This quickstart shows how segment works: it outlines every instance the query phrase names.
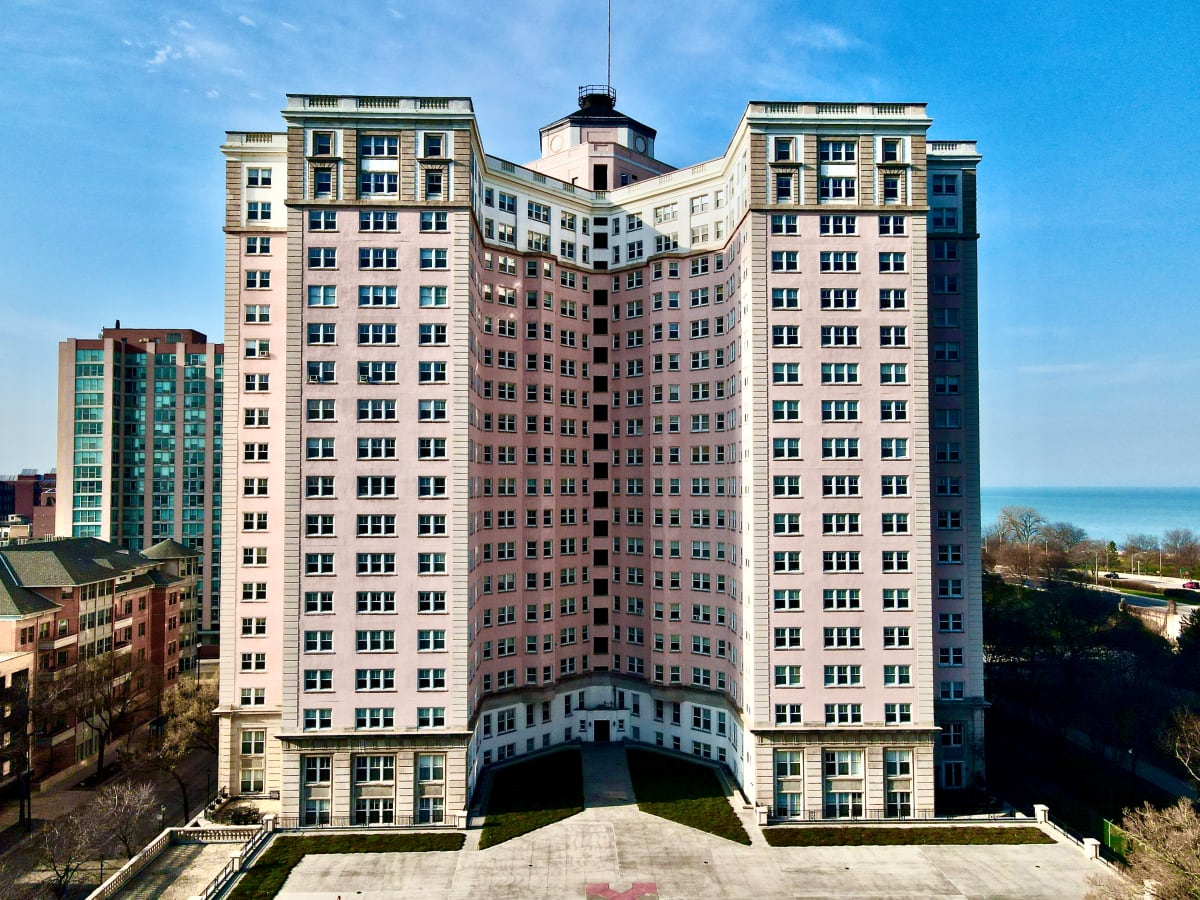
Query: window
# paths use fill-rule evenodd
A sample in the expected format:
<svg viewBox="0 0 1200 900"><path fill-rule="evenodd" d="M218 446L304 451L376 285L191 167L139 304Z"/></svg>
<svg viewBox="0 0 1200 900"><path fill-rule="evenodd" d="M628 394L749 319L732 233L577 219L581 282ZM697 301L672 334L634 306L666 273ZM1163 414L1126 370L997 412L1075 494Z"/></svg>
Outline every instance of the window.
<svg viewBox="0 0 1200 900"><path fill-rule="evenodd" d="M880 365L880 383L885 385L890 384L907 384L907 364L899 363L884 363Z"/></svg>
<svg viewBox="0 0 1200 900"><path fill-rule="evenodd" d="M270 271L263 271L247 270L245 274L245 287L248 289L266 289L271 287L270 278L271 274Z"/></svg>
<svg viewBox="0 0 1200 900"><path fill-rule="evenodd" d="M882 236L902 236L906 234L905 217L901 215L882 215L878 217L879 233Z"/></svg>
<svg viewBox="0 0 1200 900"><path fill-rule="evenodd" d="M393 270L398 268L397 250L395 248L359 247L359 268L365 270L376 269L374 270L385 269Z"/></svg>
<svg viewBox="0 0 1200 900"><path fill-rule="evenodd" d="M859 384L858 363L821 363L821 384Z"/></svg>
<svg viewBox="0 0 1200 900"><path fill-rule="evenodd" d="M771 217L771 234L798 234L798 216L793 214L773 214Z"/></svg>
<svg viewBox="0 0 1200 900"><path fill-rule="evenodd" d="M819 233L824 236L833 235L857 235L857 215L821 215L819 219Z"/></svg>
<svg viewBox="0 0 1200 900"><path fill-rule="evenodd" d="M248 187L269 187L272 183L272 168L248 168L246 183Z"/></svg>
<svg viewBox="0 0 1200 900"><path fill-rule="evenodd" d="M446 687L446 670L443 668L422 668L417 670L418 676L418 690L444 690Z"/></svg>
<svg viewBox="0 0 1200 900"><path fill-rule="evenodd" d="M908 648L912 646L909 626L885 626L883 630L883 648Z"/></svg>
<svg viewBox="0 0 1200 900"><path fill-rule="evenodd" d="M850 251L820 251L820 271L825 273L844 272L858 272L858 252Z"/></svg>
<svg viewBox="0 0 1200 900"><path fill-rule="evenodd" d="M862 667L858 665L825 665L824 670L824 683L826 687L862 686Z"/></svg>
<svg viewBox="0 0 1200 900"><path fill-rule="evenodd" d="M821 347L853 347L858 346L858 326L839 325L821 326Z"/></svg>
<svg viewBox="0 0 1200 900"><path fill-rule="evenodd" d="M936 174L931 176L930 182L931 186L931 194L935 196L953 196L957 194L957 175L951 174Z"/></svg>
<svg viewBox="0 0 1200 900"><path fill-rule="evenodd" d="M398 173L389 172L365 171L360 173L359 184L360 194L365 197L384 195L394 195L398 193Z"/></svg>
<svg viewBox="0 0 1200 900"><path fill-rule="evenodd" d="M327 708L322 709L303 709L303 726L304 730L323 730L332 728L332 710Z"/></svg>
<svg viewBox="0 0 1200 900"><path fill-rule="evenodd" d="M820 290L821 309L825 310L842 309L858 309L858 293L856 288L842 288L836 289L824 288Z"/></svg>
<svg viewBox="0 0 1200 900"><path fill-rule="evenodd" d="M933 207L930 213L932 230L956 231L958 227L958 215L956 207Z"/></svg>
<svg viewBox="0 0 1200 900"><path fill-rule="evenodd" d="M856 197L856 178L850 177L820 177L818 181L818 194L820 199L852 199Z"/></svg>
<svg viewBox="0 0 1200 900"><path fill-rule="evenodd" d="M906 254L903 252L881 252L879 255L879 271L882 273L901 273L906 271Z"/></svg>
<svg viewBox="0 0 1200 900"><path fill-rule="evenodd" d="M912 722L912 711L910 703L884 703L884 725L908 724Z"/></svg>
<svg viewBox="0 0 1200 900"><path fill-rule="evenodd" d="M907 308L907 298L906 289L880 289L879 295L880 299L879 305L881 310L901 310Z"/></svg>
<svg viewBox="0 0 1200 900"><path fill-rule="evenodd" d="M862 723L862 703L830 703L825 705L825 725L853 725Z"/></svg>
<svg viewBox="0 0 1200 900"><path fill-rule="evenodd" d="M820 141L818 147L818 157L820 162L855 162L857 144L852 141Z"/></svg>
<svg viewBox="0 0 1200 900"><path fill-rule="evenodd" d="M824 588L823 593L823 609L827 611L849 611L862 609L861 594L860 589L832 588Z"/></svg>
<svg viewBox="0 0 1200 900"><path fill-rule="evenodd" d="M436 269L448 269L448 251L445 249L433 248L420 248L419 265L422 270Z"/></svg>
<svg viewBox="0 0 1200 900"><path fill-rule="evenodd" d="M268 255L271 251L271 237L261 237L251 236L246 238L245 251L247 255Z"/></svg>
<svg viewBox="0 0 1200 900"><path fill-rule="evenodd" d="M248 202L247 207L247 221L269 221L271 218L271 208L272 204L269 202Z"/></svg>
<svg viewBox="0 0 1200 900"><path fill-rule="evenodd" d="M906 326L880 326L880 347L902 347L907 346L907 330Z"/></svg>
<svg viewBox="0 0 1200 900"><path fill-rule="evenodd" d="M825 649L858 649L862 648L861 628L857 626L836 626L834 627L824 627L823 632L823 645Z"/></svg>

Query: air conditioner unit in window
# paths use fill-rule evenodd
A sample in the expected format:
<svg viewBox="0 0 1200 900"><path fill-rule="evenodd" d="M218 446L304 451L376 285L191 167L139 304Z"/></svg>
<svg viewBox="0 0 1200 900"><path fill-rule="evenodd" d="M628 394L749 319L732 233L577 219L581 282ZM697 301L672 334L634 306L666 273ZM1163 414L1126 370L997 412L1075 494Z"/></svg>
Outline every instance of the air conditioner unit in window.
<svg viewBox="0 0 1200 900"><path fill-rule="evenodd" d="M309 384L316 384L321 383L321 377L318 375L310 374L307 379Z"/></svg>
<svg viewBox="0 0 1200 900"><path fill-rule="evenodd" d="M359 375L358 380L358 384L371 384L374 380L368 375Z"/></svg>
<svg viewBox="0 0 1200 900"><path fill-rule="evenodd" d="M257 354L257 358L262 359L269 359L271 355L268 351L261 351Z"/></svg>

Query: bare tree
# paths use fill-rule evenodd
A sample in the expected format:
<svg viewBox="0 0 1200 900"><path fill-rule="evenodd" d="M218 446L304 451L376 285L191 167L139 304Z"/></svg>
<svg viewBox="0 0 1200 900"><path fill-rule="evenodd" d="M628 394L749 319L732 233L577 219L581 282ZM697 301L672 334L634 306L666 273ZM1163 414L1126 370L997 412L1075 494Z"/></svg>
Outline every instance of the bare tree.
<svg viewBox="0 0 1200 900"><path fill-rule="evenodd" d="M1200 715L1184 706L1172 711L1170 724L1161 737L1161 746L1176 758L1188 773L1195 786L1200 790Z"/></svg>
<svg viewBox="0 0 1200 900"><path fill-rule="evenodd" d="M1177 568L1190 570L1194 568L1197 561L1200 557L1200 537L1193 530L1186 528L1169 530L1165 532L1162 541L1163 552L1168 555Z"/></svg>
<svg viewBox="0 0 1200 900"><path fill-rule="evenodd" d="M1072 550L1087 539L1087 532L1083 528L1067 522L1057 522L1043 526L1041 535L1048 543L1051 550L1057 549L1068 556Z"/></svg>
<svg viewBox="0 0 1200 900"><path fill-rule="evenodd" d="M1194 900L1200 896L1200 819L1190 801L1181 798L1177 803L1160 811L1148 803L1136 810L1127 810L1121 825L1129 839L1124 878L1113 876L1093 880L1093 889L1087 896L1104 900L1142 900L1146 895L1145 883L1152 883L1152 896L1158 900Z"/></svg>
<svg viewBox="0 0 1200 900"><path fill-rule="evenodd" d="M182 764L195 750L202 750L216 755L218 744L218 722L213 712L218 704L218 693L215 685L180 679L175 688L163 695L162 708L165 721L160 741L148 747L138 760L170 774L178 786L185 818L190 810L190 798L187 783L181 771Z"/></svg>
<svg viewBox="0 0 1200 900"><path fill-rule="evenodd" d="M96 735L98 747L96 766L97 775L103 770L106 750L113 737L135 723L136 715L154 701L146 686L147 665L130 654L107 652L80 661L62 679L41 685L34 699L36 719L41 721L64 720L68 722L86 722Z"/></svg>
<svg viewBox="0 0 1200 900"><path fill-rule="evenodd" d="M44 885L55 896L61 898L68 896L77 881L85 864L93 858L104 837L102 826L98 819L85 809L76 811L59 817L46 824L38 834L33 845L35 861L44 873Z"/></svg>
<svg viewBox="0 0 1200 900"><path fill-rule="evenodd" d="M998 518L998 523L1001 529L1011 541L1022 544L1029 544L1041 536L1043 527L1048 524L1046 519L1032 507L1018 506L1006 506L1001 509Z"/></svg>
<svg viewBox="0 0 1200 900"><path fill-rule="evenodd" d="M129 859L140 850L139 839L144 824L158 805L158 801L153 785L148 782L136 782L124 780L105 787L97 796L93 804L94 813L103 829L121 845Z"/></svg>

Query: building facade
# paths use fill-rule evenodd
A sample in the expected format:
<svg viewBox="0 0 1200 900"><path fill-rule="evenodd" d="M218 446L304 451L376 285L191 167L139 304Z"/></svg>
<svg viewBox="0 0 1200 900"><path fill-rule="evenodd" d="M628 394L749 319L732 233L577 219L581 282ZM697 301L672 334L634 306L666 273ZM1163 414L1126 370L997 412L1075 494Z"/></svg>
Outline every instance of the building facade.
<svg viewBox="0 0 1200 900"><path fill-rule="evenodd" d="M80 715L81 704L68 698L56 703L49 699L66 690L90 698L118 698L119 693L97 682L104 673L119 672L135 680L130 703L121 695L122 715L106 709L100 716L119 725L117 735L157 715L160 695L195 666L183 660L194 655L195 610L199 580L199 553L170 540L159 542L142 553L89 537L25 542L0 548L0 690L6 697L0 753L0 788L23 772L26 760L39 779L96 755L99 743L96 721ZM91 665L97 668L96 678L85 677L79 669ZM32 692L34 716L30 722L28 701Z"/></svg>
<svg viewBox="0 0 1200 900"><path fill-rule="evenodd" d="M174 540L201 553L197 639L214 643L219 633L220 608L223 345L194 330L122 328L103 328L97 339L68 339L59 345L58 472L65 473L62 498L55 497L57 536L95 537L138 551L164 540Z"/></svg>
<svg viewBox="0 0 1200 900"><path fill-rule="evenodd" d="M633 740L720 761L758 805L779 819L919 816L933 810L935 787L958 789L983 778L980 608L974 143L928 141L924 104L749 103L722 157L680 169L654 158L655 131L617 111L610 87L581 88L579 110L541 129L541 158L522 167L485 153L469 99L289 95L283 132L226 135L226 342L235 347L238 438L225 446L225 507L234 511L237 550L224 558L221 780L237 795L278 791L283 814L308 822L440 821L462 811L483 767L567 741Z"/></svg>

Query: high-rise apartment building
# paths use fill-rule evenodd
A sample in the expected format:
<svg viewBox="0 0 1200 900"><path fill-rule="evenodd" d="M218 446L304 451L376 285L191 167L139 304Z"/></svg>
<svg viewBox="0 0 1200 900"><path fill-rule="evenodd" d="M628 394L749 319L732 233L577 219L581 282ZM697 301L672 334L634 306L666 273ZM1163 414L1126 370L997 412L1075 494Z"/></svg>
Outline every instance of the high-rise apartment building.
<svg viewBox="0 0 1200 900"><path fill-rule="evenodd" d="M220 604L223 345L194 330L126 328L115 327L103 329L97 339L69 339L59 344L58 468L64 479L56 498L56 534L65 537L96 537L139 552L166 539L201 552L198 614L199 640L212 643L218 637ZM186 653L180 665L194 665L194 653Z"/></svg>
<svg viewBox="0 0 1200 900"><path fill-rule="evenodd" d="M924 104L750 102L722 157L679 169L654 158L655 131L617 111L610 87L581 88L579 110L541 129L541 157L523 167L485 153L470 99L289 95L283 132L227 134L226 336L236 353L237 439L226 444L226 501L237 548L224 559L221 779L236 795L279 791L282 813L307 822L439 821L461 811L485 766L568 741L637 740L722 762L762 810L776 817L916 816L933 809L935 786L954 790L983 777L979 549L975 173L979 158L972 142L930 142Z"/></svg>

